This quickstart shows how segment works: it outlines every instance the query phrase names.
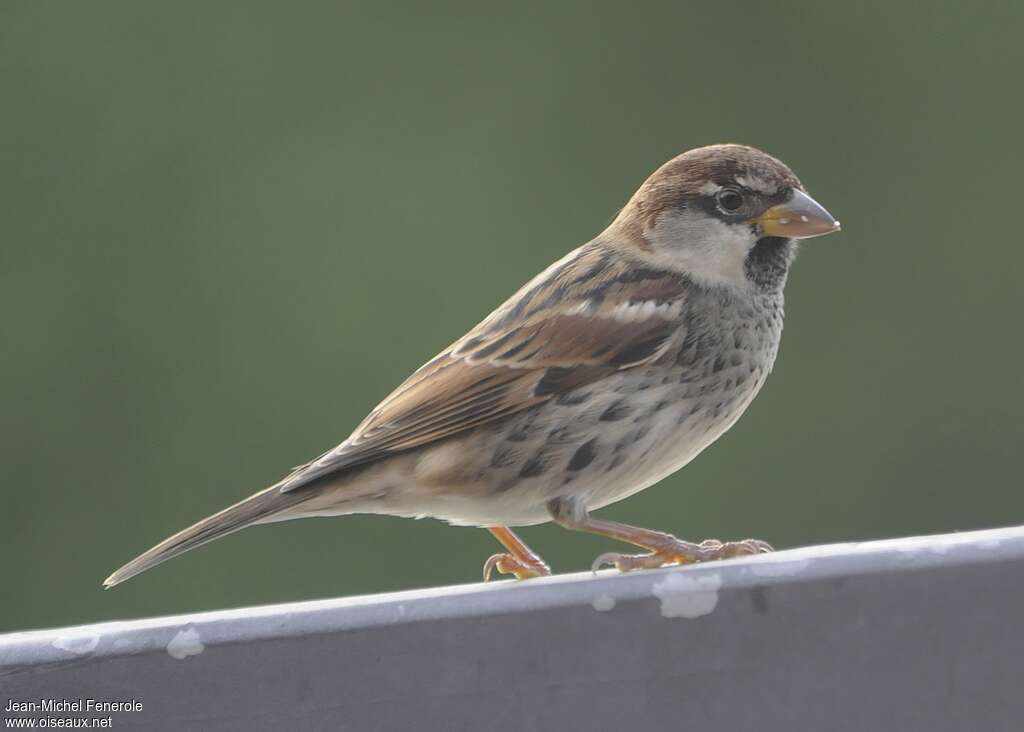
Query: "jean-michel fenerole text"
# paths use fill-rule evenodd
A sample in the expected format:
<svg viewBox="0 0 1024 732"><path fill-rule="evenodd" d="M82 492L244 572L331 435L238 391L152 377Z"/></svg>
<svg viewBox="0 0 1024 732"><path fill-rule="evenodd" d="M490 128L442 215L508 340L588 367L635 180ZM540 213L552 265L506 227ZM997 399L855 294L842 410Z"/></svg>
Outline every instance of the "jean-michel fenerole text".
<svg viewBox="0 0 1024 732"><path fill-rule="evenodd" d="M134 699L122 701L104 701L88 698L71 699L61 698L43 698L38 700L22 701L9 699L3 710L7 712L83 712L87 713L118 712L135 712L142 711L143 707L142 703Z"/></svg>

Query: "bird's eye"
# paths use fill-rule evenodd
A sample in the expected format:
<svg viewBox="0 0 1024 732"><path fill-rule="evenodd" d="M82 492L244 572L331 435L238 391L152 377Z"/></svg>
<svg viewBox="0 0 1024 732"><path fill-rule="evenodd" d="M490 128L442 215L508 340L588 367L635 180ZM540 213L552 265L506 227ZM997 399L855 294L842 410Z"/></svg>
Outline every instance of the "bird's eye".
<svg viewBox="0 0 1024 732"><path fill-rule="evenodd" d="M743 195L739 192L733 189L722 189L716 196L716 202L721 211L728 213L734 213L740 209L744 203Z"/></svg>

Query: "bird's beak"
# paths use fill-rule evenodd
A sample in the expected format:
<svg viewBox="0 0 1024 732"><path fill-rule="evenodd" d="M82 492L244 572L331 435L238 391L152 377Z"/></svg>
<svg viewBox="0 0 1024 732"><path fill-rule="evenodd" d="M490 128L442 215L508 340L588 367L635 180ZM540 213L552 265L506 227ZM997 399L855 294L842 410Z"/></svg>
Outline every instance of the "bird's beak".
<svg viewBox="0 0 1024 732"><path fill-rule="evenodd" d="M791 198L784 203L771 207L752 221L761 227L764 235L796 239L804 239L823 235L840 230L840 223L826 210L812 198L800 190L794 190Z"/></svg>

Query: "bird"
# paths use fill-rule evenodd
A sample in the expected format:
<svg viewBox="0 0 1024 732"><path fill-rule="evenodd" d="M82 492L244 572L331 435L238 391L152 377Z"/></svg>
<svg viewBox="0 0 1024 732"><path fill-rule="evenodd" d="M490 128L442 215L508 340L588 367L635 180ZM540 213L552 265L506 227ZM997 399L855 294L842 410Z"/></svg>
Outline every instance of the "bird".
<svg viewBox="0 0 1024 732"><path fill-rule="evenodd" d="M472 329L420 368L380 403L342 443L297 468L276 483L167 538L111 574L103 584L108 588L196 547L252 525L305 517L368 514L440 519L453 525L486 528L504 547L484 562L484 580L495 571L521 579L550 575L551 567L512 530L552 521L570 530L594 533L640 548L642 553L607 552L595 558L594 569L607 565L625 571L697 562L772 551L767 541L755 540L689 542L669 534L595 517L592 512L637 493L685 466L735 424L765 383L779 350L784 314L784 287L800 241L838 231L841 224L810 196L790 167L761 150L741 144L717 144L688 150L664 163L646 179L602 233L544 269Z"/></svg>

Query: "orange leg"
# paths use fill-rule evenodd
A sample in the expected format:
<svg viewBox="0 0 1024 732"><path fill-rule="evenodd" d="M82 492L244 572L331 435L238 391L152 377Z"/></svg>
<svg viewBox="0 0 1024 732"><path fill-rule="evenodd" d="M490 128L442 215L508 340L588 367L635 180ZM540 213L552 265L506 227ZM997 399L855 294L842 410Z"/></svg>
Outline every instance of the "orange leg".
<svg viewBox="0 0 1024 732"><path fill-rule="evenodd" d="M483 569L484 582L489 581L492 570L496 569L500 574L513 574L518 579L526 579L539 576L548 576L552 574L548 565L515 534L509 529L505 527L488 527L488 529L509 552L492 555L486 562Z"/></svg>
<svg viewBox="0 0 1024 732"><path fill-rule="evenodd" d="M592 518L581 506L570 500L558 499L549 504L553 519L565 528L602 535L649 550L648 554L635 555L615 553L606 553L597 557L591 567L595 571L607 563L622 571L660 567L666 565L691 563L754 554L772 552L772 547L764 541L752 539L727 542L710 539L698 544L681 540L669 534L640 528L617 522Z"/></svg>

